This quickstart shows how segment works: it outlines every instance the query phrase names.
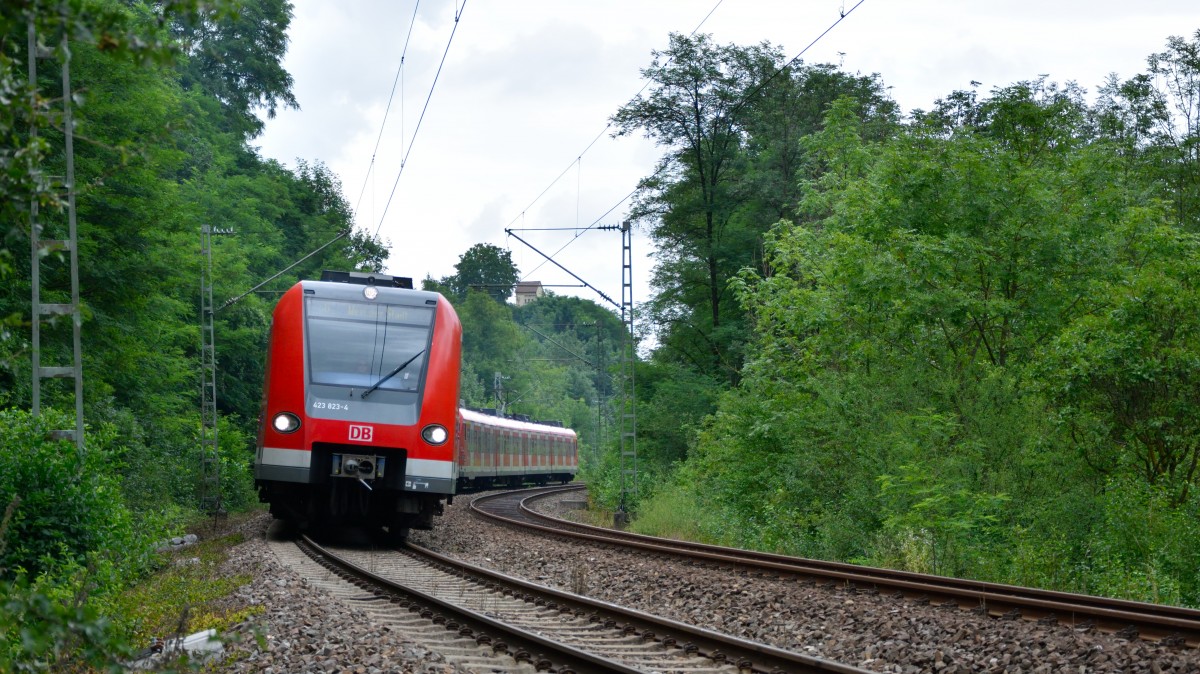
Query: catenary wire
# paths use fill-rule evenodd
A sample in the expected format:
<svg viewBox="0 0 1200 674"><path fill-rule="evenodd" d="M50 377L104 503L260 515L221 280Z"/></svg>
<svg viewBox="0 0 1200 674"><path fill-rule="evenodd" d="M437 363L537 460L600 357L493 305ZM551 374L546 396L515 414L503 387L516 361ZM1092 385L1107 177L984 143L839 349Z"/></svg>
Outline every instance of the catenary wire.
<svg viewBox="0 0 1200 674"><path fill-rule="evenodd" d="M455 37L458 25L466 4L464 0L461 6L456 5L456 10L454 20L454 25L444 51L433 81L431 85L408 147L401 161L399 170L377 226L372 238L376 240L393 199L399 182L418 135L434 91L438 82L449 51Z"/></svg>
<svg viewBox="0 0 1200 674"><path fill-rule="evenodd" d="M505 229L509 228L524 216L525 212L533 206L565 176L599 140L605 136L612 127L610 121L588 144L582 151L578 153L577 158L573 160L507 225ZM725 0L718 0L712 8L689 35L695 35ZM651 83L647 81L638 92L633 95L636 99Z"/></svg>
<svg viewBox="0 0 1200 674"><path fill-rule="evenodd" d="M820 34L799 52L769 76L741 97L737 103L731 107L731 114L747 102L751 96L755 95L768 83L787 69L867 0L860 0L848 10L841 11L838 18ZM583 230L584 232L596 226L610 213L634 196L638 190L637 186L631 191ZM523 281L572 244L583 232L578 232L560 248L522 277ZM650 179L654 178L666 168L669 164L663 163L651 174ZM647 82L635 97L641 94L650 83Z"/></svg>
<svg viewBox="0 0 1200 674"><path fill-rule="evenodd" d="M356 217L368 184L374 170L375 161L390 110L405 63L408 48L417 16L420 0L414 3L413 14L402 51L399 65L396 72L375 146L372 152L370 163L359 198L355 205L354 213Z"/></svg>
<svg viewBox="0 0 1200 674"><path fill-rule="evenodd" d="M353 222L331 239L249 290L228 300L214 310L214 313L223 309L250 295L296 266L312 257L321 251L350 234L352 230ZM441 71L458 26L459 21L465 8L466 0L459 6L456 1L455 9L454 26L452 30L432 85L428 94L415 130L407 152L411 152L412 147L428 106ZM407 159L408 153L406 153L401 165L400 171L397 175L396 182L393 186L391 196L395 195L395 190ZM380 224L372 238L375 239L378 235L379 229L382 225L382 217L386 216L387 206L385 206L384 213L381 217ZM417 10L414 6L414 22ZM403 66L404 58L402 54L401 69ZM390 195L387 205L391 203ZM372 159L372 166L374 162L374 153ZM407 51L407 42L404 50ZM378 150L378 141L375 149ZM409 33L411 37L411 24ZM393 86L393 94L396 87ZM389 97L389 109L391 100Z"/></svg>

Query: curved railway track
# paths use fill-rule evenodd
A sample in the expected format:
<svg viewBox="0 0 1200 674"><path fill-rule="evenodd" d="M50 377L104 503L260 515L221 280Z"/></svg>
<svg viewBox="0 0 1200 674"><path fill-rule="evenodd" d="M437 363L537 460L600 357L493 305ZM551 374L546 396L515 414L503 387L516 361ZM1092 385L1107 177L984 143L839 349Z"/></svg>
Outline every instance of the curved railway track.
<svg viewBox="0 0 1200 674"><path fill-rule="evenodd" d="M400 551L358 546L325 547L306 537L295 543L312 561L350 585L339 591L345 600L401 616L415 613L423 623L416 628L433 649L453 652L446 656L475 671L547 671L569 673L693 672L699 674L800 673L865 674L866 670L781 650L523 581L443 556L413 544Z"/></svg>
<svg viewBox="0 0 1200 674"><path fill-rule="evenodd" d="M753 570L768 576L791 577L807 583L836 584L864 593L898 593L915 602L973 611L979 614L1008 619L1021 618L1082 628L1090 626L1128 638L1140 637L1176 646L1200 647L1200 610L938 576L793 557L641 535L572 522L536 512L529 506L533 501L562 493L585 489L585 484L484 495L471 502L472 513L502 524L600 544L618 545L649 552Z"/></svg>

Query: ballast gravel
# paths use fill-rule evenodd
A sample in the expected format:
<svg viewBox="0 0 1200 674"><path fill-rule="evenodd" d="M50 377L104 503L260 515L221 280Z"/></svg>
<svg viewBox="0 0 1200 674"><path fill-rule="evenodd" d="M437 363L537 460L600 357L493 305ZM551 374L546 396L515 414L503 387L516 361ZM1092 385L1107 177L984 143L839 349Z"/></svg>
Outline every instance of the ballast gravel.
<svg viewBox="0 0 1200 674"><path fill-rule="evenodd" d="M611 547L604 549L489 524L469 514L469 497L459 497L430 532L413 532L413 542L474 563L562 589L873 671L901 674L982 672L987 674L1112 673L1158 674L1200 672L1200 652L1063 626L983 617L962 611L950 611L880 595L863 595L759 577L731 576L715 566L691 564ZM351 672L357 674L423 673L456 674L461 671L422 645L406 639L307 583L281 564L263 540L271 520L265 513L242 524L247 541L230 550L229 573L253 574L255 580L237 591L237 602L264 609L223 636L226 649L205 665L205 671L277 674ZM545 509L561 514L563 506L550 503Z"/></svg>
<svg viewBox="0 0 1200 674"><path fill-rule="evenodd" d="M806 586L796 581L734 575L712 564L689 562L610 547L604 549L538 534L524 533L483 521L468 512L469 497L459 497L430 532L413 532L413 541L437 551L511 575L700 626L873 671L897 673L985 674L1114 673L1154 674L1200 672L1200 650L1176 647L1061 625L1043 625L1033 621L990 618L965 611L919 605L910 600L882 595L850 593L839 587ZM543 510L561 516L570 512L555 500L547 500ZM558 498L577 499L578 494Z"/></svg>
<svg viewBox="0 0 1200 674"><path fill-rule="evenodd" d="M240 527L246 541L231 549L225 568L228 574L252 574L254 581L240 588L232 600L244 607L261 607L262 611L220 636L225 649L205 661L201 671L273 674L459 674L463 670L444 661L441 655L395 633L390 627L372 622L362 610L348 606L306 582L291 570L282 566L265 541L266 531L273 520L265 513L246 522Z"/></svg>

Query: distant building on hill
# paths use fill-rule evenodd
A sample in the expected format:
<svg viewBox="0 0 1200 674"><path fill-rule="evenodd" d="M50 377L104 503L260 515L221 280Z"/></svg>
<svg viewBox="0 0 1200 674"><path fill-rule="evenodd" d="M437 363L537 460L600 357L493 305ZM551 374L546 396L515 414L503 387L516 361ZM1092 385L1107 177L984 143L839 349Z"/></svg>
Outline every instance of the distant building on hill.
<svg viewBox="0 0 1200 674"><path fill-rule="evenodd" d="M523 306L544 296L544 292L543 287L540 281L517 282L515 293L515 302L518 307Z"/></svg>

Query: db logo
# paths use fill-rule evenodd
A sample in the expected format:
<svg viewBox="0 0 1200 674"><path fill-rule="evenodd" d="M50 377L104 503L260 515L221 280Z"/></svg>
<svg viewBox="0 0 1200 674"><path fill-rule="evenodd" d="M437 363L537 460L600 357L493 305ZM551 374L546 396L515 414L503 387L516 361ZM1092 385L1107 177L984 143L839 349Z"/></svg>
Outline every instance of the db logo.
<svg viewBox="0 0 1200 674"><path fill-rule="evenodd" d="M373 427L369 426L355 425L349 425L349 441L370 442L373 440Z"/></svg>

